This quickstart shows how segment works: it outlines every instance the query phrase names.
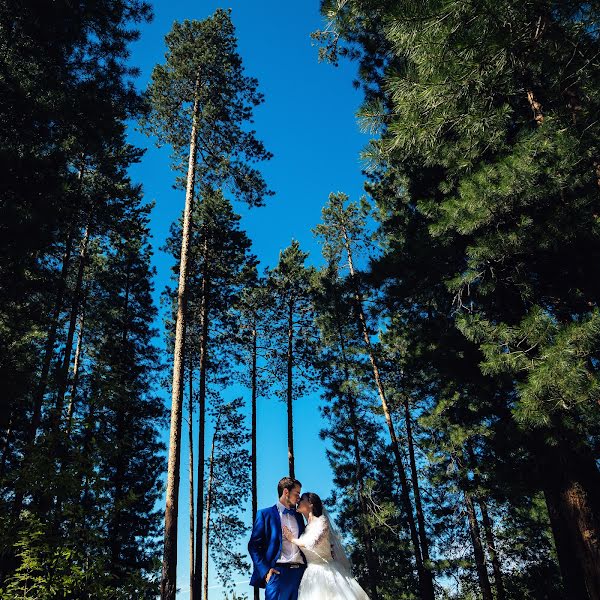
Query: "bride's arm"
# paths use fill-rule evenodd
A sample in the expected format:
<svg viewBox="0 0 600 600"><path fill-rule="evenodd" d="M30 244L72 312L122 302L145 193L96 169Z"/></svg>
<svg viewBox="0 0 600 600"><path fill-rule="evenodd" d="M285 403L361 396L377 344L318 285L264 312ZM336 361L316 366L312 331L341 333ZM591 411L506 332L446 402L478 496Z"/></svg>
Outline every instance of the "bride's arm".
<svg viewBox="0 0 600 600"><path fill-rule="evenodd" d="M287 526L283 526L283 534L286 539L299 547L306 547L302 539L301 538L304 538L304 535L300 538L296 538L294 537L292 532Z"/></svg>
<svg viewBox="0 0 600 600"><path fill-rule="evenodd" d="M329 528L326 521L321 522L318 527L314 527L311 531L308 530L298 538L295 538L291 530L284 525L283 534L286 539L299 547L311 549L318 545L323 538L329 533Z"/></svg>

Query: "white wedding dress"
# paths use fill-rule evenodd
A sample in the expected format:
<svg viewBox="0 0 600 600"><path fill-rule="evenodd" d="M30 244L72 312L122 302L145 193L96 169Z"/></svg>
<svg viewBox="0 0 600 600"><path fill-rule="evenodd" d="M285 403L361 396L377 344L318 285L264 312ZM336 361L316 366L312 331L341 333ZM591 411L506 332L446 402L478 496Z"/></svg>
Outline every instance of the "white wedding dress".
<svg viewBox="0 0 600 600"><path fill-rule="evenodd" d="M300 583L298 600L368 600L368 596L351 574L350 565L345 556L340 544L332 530L327 516L323 515L311 519L302 535L297 541L307 560L307 567ZM336 554L335 560L332 554L332 545Z"/></svg>

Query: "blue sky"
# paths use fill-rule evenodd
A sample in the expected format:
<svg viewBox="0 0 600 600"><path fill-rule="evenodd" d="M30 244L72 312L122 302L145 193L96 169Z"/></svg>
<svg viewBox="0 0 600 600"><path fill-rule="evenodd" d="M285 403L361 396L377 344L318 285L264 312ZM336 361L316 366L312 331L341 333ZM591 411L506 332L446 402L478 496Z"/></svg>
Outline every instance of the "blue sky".
<svg viewBox="0 0 600 600"><path fill-rule="evenodd" d="M253 241L253 251L260 259L262 267L275 265L280 251L296 238L310 255L310 264L320 264L320 250L310 230L320 221L320 211L330 192L343 191L356 200L362 193L363 179L358 155L368 139L358 131L355 116L361 97L353 88L354 66L345 64L338 68L317 61L317 48L311 45L310 33L323 26L317 0L292 3L269 1L233 0L226 4L204 1L155 1L153 22L142 27L140 40L132 46L131 63L142 70L137 84L144 89L155 64L164 60L164 38L175 20L206 18L217 8L230 8L247 74L257 77L266 101L256 112L254 128L275 157L262 168L274 195L265 207L249 210L237 203L236 210L243 215L242 226ZM157 270L155 298L158 306L159 295L169 280L171 259L159 251L167 236L170 224L179 216L184 204L184 193L172 189L175 174L170 170L169 149L155 149L153 141L131 128L130 142L148 149L141 163L133 167L131 173L134 181L141 182L147 199L156 201L151 222L152 242L155 249L154 264ZM326 446L318 437L320 428L319 395L317 391L309 397L295 402L296 472L305 490L316 491L325 498L331 490L332 476L325 454ZM276 501L276 483L287 471L287 450L285 406L273 398L260 398L258 414L259 507L271 505ZM181 588L180 599L188 598L187 497L187 448L184 444L182 451L181 505L178 571L178 584ZM210 596L220 599L222 590L214 587ZM242 583L238 591L249 592L250 588ZM165 403L169 405L170 397L164 390ZM217 586L213 571L210 584ZM158 324L162 332L162 315Z"/></svg>

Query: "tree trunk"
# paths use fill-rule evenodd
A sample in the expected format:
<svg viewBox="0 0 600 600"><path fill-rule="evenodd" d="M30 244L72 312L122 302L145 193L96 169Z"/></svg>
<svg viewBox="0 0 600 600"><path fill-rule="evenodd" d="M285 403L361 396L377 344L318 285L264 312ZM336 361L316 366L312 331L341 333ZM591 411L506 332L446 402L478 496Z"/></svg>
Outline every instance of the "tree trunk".
<svg viewBox="0 0 600 600"><path fill-rule="evenodd" d="M4 477L8 455L8 451L11 443L12 434L13 430L13 425L14 413L12 413L9 420L8 425L5 431L3 442L2 453L2 463L0 469L0 480Z"/></svg>
<svg viewBox="0 0 600 600"><path fill-rule="evenodd" d="M539 449L537 457L541 480L550 518L566 594L570 597L593 600L600 600L600 532L598 512L600 508L600 475L593 459L585 449L577 449L575 441L555 432L553 436L558 445L543 444Z"/></svg>
<svg viewBox="0 0 600 600"><path fill-rule="evenodd" d="M352 437L355 465L355 474L358 500L361 512L360 525L365 550L367 566L367 578L371 595L371 600L378 600L379 596L377 589L378 573L377 564L373 553L371 531L366 521L367 509L364 491L364 471L362 463L362 455L360 445L360 438L354 398L348 393L344 398L347 405L352 431ZM344 367L344 376L346 381L350 381L350 373L347 360L345 339L341 325L341 318L337 290L334 289L333 294L336 326L340 348L340 353Z"/></svg>
<svg viewBox="0 0 600 600"><path fill-rule="evenodd" d="M472 542L479 584L481 589L483 600L493 600L493 596L485 562L485 557L481 537L480 530L477 519L473 502L470 494L465 490L463 493L468 518L469 530Z"/></svg>
<svg viewBox="0 0 600 600"><path fill-rule="evenodd" d="M288 310L288 335L287 364L287 413L288 445L289 476L295 479L294 439L293 441L293 348L293 338L294 334L293 317L294 306L292 300L290 300Z"/></svg>
<svg viewBox="0 0 600 600"><path fill-rule="evenodd" d="M176 600L177 540L178 510L180 471L180 457L184 364L184 353L187 310L187 277L191 238L193 202L195 186L195 171L197 156L197 135L199 115L199 103L197 93L194 101L192 121L183 226L178 293L178 304L175 336L170 433L165 514L165 526L161 586L161 600ZM196 82L196 93L199 87L199 78Z"/></svg>
<svg viewBox="0 0 600 600"><path fill-rule="evenodd" d="M492 523L488 513L487 504L478 493L477 502L481 511L487 547L494 573L494 586L496 589L496 600L505 600L506 594L504 587L501 567L498 554L496 550ZM474 476L474 484L480 489L480 478L477 471L477 458L472 443L468 439L465 444L466 449Z"/></svg>
<svg viewBox="0 0 600 600"><path fill-rule="evenodd" d="M415 456L411 419L408 397L404 396L404 402L405 416L407 436L413 493L415 501L417 520L423 560L425 562L429 561L429 554L424 515L421 499L419 482Z"/></svg>
<svg viewBox="0 0 600 600"><path fill-rule="evenodd" d="M74 235L76 224L76 210L70 224L64 251L60 277L54 309L44 348L44 355L40 377L34 398L34 408L30 427L28 444L32 444L35 439L40 424L43 401L46 390L50 368L54 351L54 346L56 342L60 315L63 309L64 298L67 285L67 276L73 247ZM82 165L78 173L78 193L81 197L85 166L82 158Z"/></svg>
<svg viewBox="0 0 600 600"><path fill-rule="evenodd" d="M189 362L189 381L188 430L189 460L189 531L190 537L189 541L190 565L190 598L194 599L194 536L195 532L194 513L194 478L193 429L193 368L192 359Z"/></svg>
<svg viewBox="0 0 600 600"><path fill-rule="evenodd" d="M496 600L505 600L506 596L505 590L504 588L501 567L497 551L495 545L492 522L489 516L486 502L482 499L478 499L478 503L482 514L482 521L484 528L487 546L492 564L494 575L494 582L496 590Z"/></svg>
<svg viewBox="0 0 600 600"><path fill-rule="evenodd" d="M59 379L58 390L56 398L53 428L57 433L61 423L65 396L68 383L74 337L77 323L79 315L85 269L87 260L92 214L91 208L90 210L83 237L80 246L79 263L72 305L67 338L65 345L62 365L59 374Z"/></svg>
<svg viewBox="0 0 600 600"><path fill-rule="evenodd" d="M252 461L251 465L252 473L252 523L256 521L257 507L257 328L256 315L254 315L252 331L251 386L251 451ZM259 600L260 596L259 587L254 587L254 600Z"/></svg>
<svg viewBox="0 0 600 600"><path fill-rule="evenodd" d="M71 435L71 433L73 416L74 412L75 399L79 380L80 366L82 355L82 348L84 328L85 318L85 299L79 319L78 333L75 356L73 367L73 379L70 393L69 404L67 414L67 429L66 433L68 439Z"/></svg>
<svg viewBox="0 0 600 600"><path fill-rule="evenodd" d="M211 506L214 468L214 455L216 443L220 422L221 412L219 412L212 441L211 452L209 464L209 474L207 483L206 502L205 534L204 543L204 557L203 580L203 600L208 600L208 586L209 564L210 527Z"/></svg>
<svg viewBox="0 0 600 600"><path fill-rule="evenodd" d="M205 444L207 364L208 358L209 311L208 246L208 240L205 234L203 249L203 270L201 294L201 303L199 319L201 328L199 358L199 388L198 392L199 404L197 479L196 536L196 545L194 575L194 596L191 600L200 600L203 588L203 575L204 491Z"/></svg>
<svg viewBox="0 0 600 600"><path fill-rule="evenodd" d="M424 565L411 501L409 493L407 477L403 462L395 429L375 355L372 347L361 295L356 282L350 242L344 228L343 233L351 279L354 283L355 299L359 323L372 368L376 386L389 432L391 444L401 484L401 497L408 521L418 575L420 591L422 600L433 600L435 596L431 571Z"/></svg>

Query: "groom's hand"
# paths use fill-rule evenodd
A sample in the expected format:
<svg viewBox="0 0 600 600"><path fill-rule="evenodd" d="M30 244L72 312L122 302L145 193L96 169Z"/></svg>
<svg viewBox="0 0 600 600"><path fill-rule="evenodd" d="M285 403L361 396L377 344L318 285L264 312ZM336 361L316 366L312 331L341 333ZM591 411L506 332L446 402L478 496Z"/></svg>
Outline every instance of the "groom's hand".
<svg viewBox="0 0 600 600"><path fill-rule="evenodd" d="M274 573L276 574L280 574L280 572L274 568L271 568L268 572L265 578L266 583L268 583L271 577Z"/></svg>

